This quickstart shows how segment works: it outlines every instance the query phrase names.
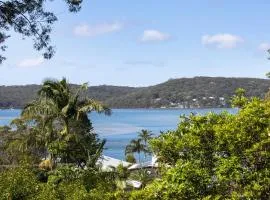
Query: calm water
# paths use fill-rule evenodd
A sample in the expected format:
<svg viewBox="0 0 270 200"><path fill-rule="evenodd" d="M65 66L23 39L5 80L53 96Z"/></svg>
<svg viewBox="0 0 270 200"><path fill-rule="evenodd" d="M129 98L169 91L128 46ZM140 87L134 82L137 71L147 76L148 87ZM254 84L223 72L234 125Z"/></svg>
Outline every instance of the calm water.
<svg viewBox="0 0 270 200"><path fill-rule="evenodd" d="M91 119L96 132L98 133L101 138L105 138L107 140L106 147L104 154L115 158L122 159L124 158L124 151L125 147L131 139L136 138L137 132L143 129L151 130L154 134L158 135L160 131L172 130L176 128L179 121L179 116L184 114L189 115L190 113L203 114L211 111L217 113L227 110L228 112L233 113L238 112L234 109L167 109L114 109L111 116L106 116L102 114L92 113L89 115ZM9 124L11 120L19 116L20 114L20 110L0 110L0 126Z"/></svg>

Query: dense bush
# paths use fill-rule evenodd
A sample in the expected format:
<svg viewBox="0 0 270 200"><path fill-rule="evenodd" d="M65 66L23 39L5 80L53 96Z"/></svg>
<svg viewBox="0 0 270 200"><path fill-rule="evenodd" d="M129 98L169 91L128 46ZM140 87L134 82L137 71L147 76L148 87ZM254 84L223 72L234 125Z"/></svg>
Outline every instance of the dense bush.
<svg viewBox="0 0 270 200"><path fill-rule="evenodd" d="M0 174L0 199L7 200L11 199L14 200L25 200L29 199L33 197L38 193L40 188L39 189L38 183L34 174L28 169L23 167L18 167L20 168L12 168L5 171Z"/></svg>
<svg viewBox="0 0 270 200"><path fill-rule="evenodd" d="M152 147L159 160L163 166L163 176L161 180L157 180L142 191L133 194L138 199L170 199L268 199L270 195L270 136L270 101L265 102L258 99L252 99L250 103L245 104L238 114L234 115L225 112L221 114L210 113L205 116L192 116L183 118L176 131L171 131L163 134L152 141Z"/></svg>

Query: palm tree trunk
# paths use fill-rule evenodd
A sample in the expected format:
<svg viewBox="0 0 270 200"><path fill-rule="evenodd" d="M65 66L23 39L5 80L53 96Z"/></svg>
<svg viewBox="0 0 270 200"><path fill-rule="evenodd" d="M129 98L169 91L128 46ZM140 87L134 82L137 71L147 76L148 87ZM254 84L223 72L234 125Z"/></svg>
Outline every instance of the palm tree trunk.
<svg viewBox="0 0 270 200"><path fill-rule="evenodd" d="M144 157L144 162L146 159L146 155L147 151L146 153L147 146L147 143L145 139L144 143L145 142Z"/></svg>

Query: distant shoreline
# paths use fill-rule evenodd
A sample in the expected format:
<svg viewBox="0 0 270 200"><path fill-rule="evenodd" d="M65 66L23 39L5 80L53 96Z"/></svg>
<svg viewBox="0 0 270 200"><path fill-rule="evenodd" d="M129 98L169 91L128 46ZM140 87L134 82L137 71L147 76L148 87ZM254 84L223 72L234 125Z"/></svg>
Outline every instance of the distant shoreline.
<svg viewBox="0 0 270 200"><path fill-rule="evenodd" d="M100 85L102 86L90 86L84 94L88 97L97 100L113 109L183 109L226 108L230 108L231 98L235 93L236 89L241 88L245 89L247 97L253 97L264 98L264 96L269 90L270 80L266 79L244 78L233 78L211 77L196 77L190 78L171 79L163 83L147 87L140 87L136 88L132 87L114 86ZM24 86L0 86L0 108L5 109L13 108L16 109L21 109L28 103L32 101L36 98L37 93L41 86L39 85L26 85ZM74 88L79 86L77 85L71 85Z"/></svg>
<svg viewBox="0 0 270 200"><path fill-rule="evenodd" d="M131 108L133 107L128 108L124 107L125 108L111 108L109 109L116 110L200 110L217 109L232 109L230 108L234 109L231 107L210 107L194 108L178 108L174 107L162 108ZM16 107L12 108L2 108L4 107L0 108L0 110L21 110L24 108L14 108Z"/></svg>

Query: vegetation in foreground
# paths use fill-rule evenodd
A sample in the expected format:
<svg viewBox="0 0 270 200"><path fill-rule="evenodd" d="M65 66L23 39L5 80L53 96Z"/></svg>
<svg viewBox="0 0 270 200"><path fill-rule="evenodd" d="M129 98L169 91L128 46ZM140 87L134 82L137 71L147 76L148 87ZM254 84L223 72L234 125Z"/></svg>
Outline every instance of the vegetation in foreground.
<svg viewBox="0 0 270 200"><path fill-rule="evenodd" d="M166 199L268 199L270 195L270 130L270 99L248 98L244 97L244 90L238 90L232 101L233 105L240 107L239 112L234 115L224 112L220 114L210 113L204 116L197 115L183 116L176 130L165 132L149 141L151 151L158 157L159 169L159 178L145 182L145 186L137 190L125 187L124 182L131 174L122 166L108 172L103 171L96 165L96 161L101 155L104 142L99 140L93 131L91 123L86 114L89 111L95 110L108 113L108 109L95 101L84 98L80 93L85 87L75 93L71 92L65 80L45 82L39 93L38 98L24 109L21 117L13 121L11 127L1 127L1 154L0 199L70 199L74 200L93 199ZM140 149L147 149L144 144L143 135L150 135L142 132L140 138L131 142L127 149L127 155L140 151L135 148L138 141ZM138 175L143 177L143 172L139 171Z"/></svg>

